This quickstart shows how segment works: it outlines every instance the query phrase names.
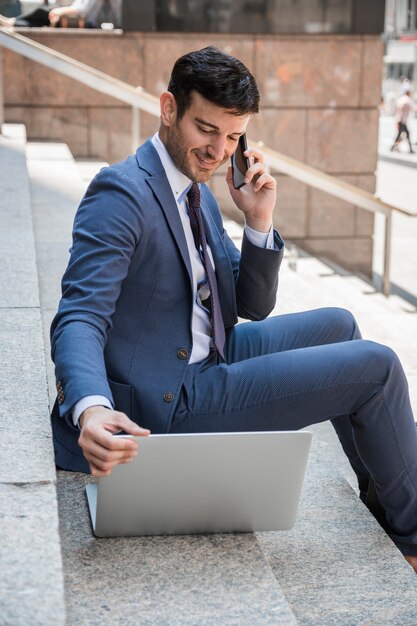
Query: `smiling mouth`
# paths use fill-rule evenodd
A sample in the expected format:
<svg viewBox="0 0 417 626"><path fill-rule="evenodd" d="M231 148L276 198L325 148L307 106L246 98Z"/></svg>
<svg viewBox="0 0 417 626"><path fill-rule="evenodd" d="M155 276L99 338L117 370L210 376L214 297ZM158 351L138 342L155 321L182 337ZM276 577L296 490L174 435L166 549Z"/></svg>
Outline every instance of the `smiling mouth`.
<svg viewBox="0 0 417 626"><path fill-rule="evenodd" d="M196 152L195 155L199 164L202 169L210 170L213 169L218 166L218 162L217 161L209 160L202 159Z"/></svg>

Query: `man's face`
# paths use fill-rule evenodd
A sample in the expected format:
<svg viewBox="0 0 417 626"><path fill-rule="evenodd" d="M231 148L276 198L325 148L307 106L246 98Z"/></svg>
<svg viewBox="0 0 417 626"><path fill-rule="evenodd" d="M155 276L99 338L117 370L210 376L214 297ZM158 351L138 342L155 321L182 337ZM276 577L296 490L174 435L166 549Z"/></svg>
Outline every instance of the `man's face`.
<svg viewBox="0 0 417 626"><path fill-rule="evenodd" d="M174 163L178 169L194 182L207 182L217 168L227 161L236 149L239 137L245 132L251 114L235 115L229 110L218 106L205 99L198 92L193 92L190 106L178 122L176 115L176 104L171 94L166 94L167 99L170 95L172 99L171 104L174 108L174 113L172 119L164 118L164 105L162 100L163 141Z"/></svg>

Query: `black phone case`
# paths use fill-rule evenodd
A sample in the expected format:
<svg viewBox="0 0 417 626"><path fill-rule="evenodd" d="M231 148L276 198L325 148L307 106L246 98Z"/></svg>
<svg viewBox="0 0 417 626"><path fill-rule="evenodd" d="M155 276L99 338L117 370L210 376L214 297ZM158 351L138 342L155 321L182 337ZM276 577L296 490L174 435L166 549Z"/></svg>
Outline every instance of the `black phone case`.
<svg viewBox="0 0 417 626"><path fill-rule="evenodd" d="M233 184L235 189L239 189L245 185L244 179L246 172L250 165L248 158L243 155L243 153L247 148L246 136L244 133L239 139L238 147L234 153L231 158L232 168Z"/></svg>

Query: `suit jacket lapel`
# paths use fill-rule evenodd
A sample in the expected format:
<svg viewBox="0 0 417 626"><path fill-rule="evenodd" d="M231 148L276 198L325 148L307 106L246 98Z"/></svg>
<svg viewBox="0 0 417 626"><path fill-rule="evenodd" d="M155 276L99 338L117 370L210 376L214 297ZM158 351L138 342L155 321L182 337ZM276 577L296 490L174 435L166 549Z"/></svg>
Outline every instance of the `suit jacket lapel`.
<svg viewBox="0 0 417 626"><path fill-rule="evenodd" d="M190 280L190 284L192 284L192 273L186 240L177 205L167 178L157 153L149 139L137 152L136 156L139 166L150 173L147 183L149 184L164 214L170 229L176 242L181 257L187 269Z"/></svg>

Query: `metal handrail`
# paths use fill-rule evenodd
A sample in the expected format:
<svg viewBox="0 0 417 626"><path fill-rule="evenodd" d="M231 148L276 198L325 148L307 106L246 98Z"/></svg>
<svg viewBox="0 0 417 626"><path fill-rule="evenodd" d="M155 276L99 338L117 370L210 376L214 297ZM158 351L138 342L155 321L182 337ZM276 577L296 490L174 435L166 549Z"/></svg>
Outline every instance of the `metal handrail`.
<svg viewBox="0 0 417 626"><path fill-rule="evenodd" d="M141 110L156 116L160 116L159 99L143 90L140 86L134 87L85 64L36 42L8 29L0 28L0 125L3 120L2 75L1 47L4 47L82 83L98 91L131 105L132 109L132 150L136 149L140 142L140 128L139 111ZM383 202L372 194L267 147L263 145L262 149L266 156L268 164L272 170L276 170L324 192L351 203L365 210L375 213L381 213L385 218L383 289L384 295L389 295L390 288L391 241L392 219L393 210L411 216L417 215L411 212ZM250 144L258 145L260 143L249 141Z"/></svg>
<svg viewBox="0 0 417 626"><path fill-rule="evenodd" d="M103 93L132 106L132 148L136 149L140 142L140 129L138 109L159 117L160 112L158 98L144 91L141 86L135 87L108 75L94 68L21 35L5 28L0 28L0 45L35 62L39 63L49 68ZM2 120L3 100L0 100L0 123ZM0 80L2 69L0 66ZM2 93L0 85L0 97Z"/></svg>

